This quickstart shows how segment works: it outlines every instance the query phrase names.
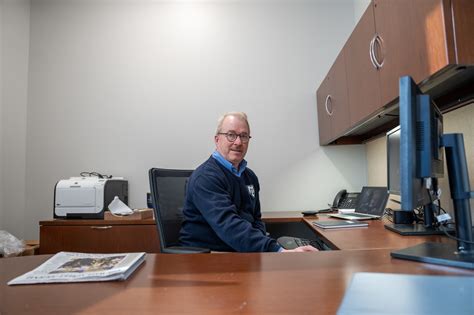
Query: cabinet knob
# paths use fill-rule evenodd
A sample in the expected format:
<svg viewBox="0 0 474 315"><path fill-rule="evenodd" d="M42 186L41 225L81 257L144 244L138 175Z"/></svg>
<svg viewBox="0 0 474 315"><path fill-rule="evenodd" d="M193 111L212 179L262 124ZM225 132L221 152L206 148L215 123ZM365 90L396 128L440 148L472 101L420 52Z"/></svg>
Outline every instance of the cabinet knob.
<svg viewBox="0 0 474 315"><path fill-rule="evenodd" d="M328 95L327 96L325 102L325 107L326 111L329 116L332 116L333 112L332 103L332 98L330 94ZM332 108L330 109L329 110L329 105Z"/></svg>

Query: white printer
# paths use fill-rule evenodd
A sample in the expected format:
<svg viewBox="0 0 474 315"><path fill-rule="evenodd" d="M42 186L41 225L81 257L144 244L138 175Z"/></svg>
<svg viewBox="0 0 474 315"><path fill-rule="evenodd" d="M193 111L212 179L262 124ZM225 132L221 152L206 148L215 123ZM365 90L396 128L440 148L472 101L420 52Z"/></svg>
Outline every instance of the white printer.
<svg viewBox="0 0 474 315"><path fill-rule="evenodd" d="M68 179L61 180L55 185L54 202L54 218L98 219L104 219L104 212L116 195L123 202L128 205L128 181L121 177L104 178L92 177L72 177Z"/></svg>

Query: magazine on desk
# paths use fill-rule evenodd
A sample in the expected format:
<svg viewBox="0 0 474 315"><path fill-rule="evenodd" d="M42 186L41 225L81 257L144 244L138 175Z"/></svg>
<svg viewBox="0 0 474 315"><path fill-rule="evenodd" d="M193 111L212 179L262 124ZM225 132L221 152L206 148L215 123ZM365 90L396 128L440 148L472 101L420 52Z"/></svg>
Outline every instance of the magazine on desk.
<svg viewBox="0 0 474 315"><path fill-rule="evenodd" d="M335 221L314 221L312 224L318 227L325 229L331 229L346 228L363 227L367 227L368 223L357 221L352 221L348 220L346 221L339 220Z"/></svg>
<svg viewBox="0 0 474 315"><path fill-rule="evenodd" d="M81 282L123 280L127 279L132 272L145 260L145 253L128 253L106 254L91 254L72 252L59 252L35 269L20 276L8 282L8 285L44 283L58 283Z"/></svg>

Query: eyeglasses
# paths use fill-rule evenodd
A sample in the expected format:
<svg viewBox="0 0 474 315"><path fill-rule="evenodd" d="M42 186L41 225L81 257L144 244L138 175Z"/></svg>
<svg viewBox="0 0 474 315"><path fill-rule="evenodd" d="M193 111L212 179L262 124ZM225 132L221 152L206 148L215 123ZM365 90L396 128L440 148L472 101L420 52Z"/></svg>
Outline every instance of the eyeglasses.
<svg viewBox="0 0 474 315"><path fill-rule="evenodd" d="M244 143L248 143L251 137L251 136L245 133L237 134L234 132L229 132L225 133L217 133L220 135L225 135L227 139L229 142L233 142L236 141L237 137L240 137L241 142Z"/></svg>

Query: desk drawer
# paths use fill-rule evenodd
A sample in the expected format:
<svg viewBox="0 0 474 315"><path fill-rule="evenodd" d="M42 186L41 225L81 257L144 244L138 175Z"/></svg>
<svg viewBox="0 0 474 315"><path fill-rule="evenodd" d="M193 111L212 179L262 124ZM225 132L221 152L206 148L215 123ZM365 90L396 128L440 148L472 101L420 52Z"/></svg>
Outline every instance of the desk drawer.
<svg viewBox="0 0 474 315"><path fill-rule="evenodd" d="M95 253L137 252L159 252L159 240L155 224L143 225L113 225L101 224L99 225L80 225L76 226L72 225L63 226L49 225L44 225L40 226L40 254L53 254L62 251L73 251Z"/></svg>

